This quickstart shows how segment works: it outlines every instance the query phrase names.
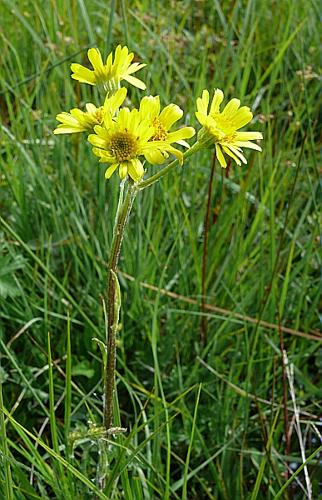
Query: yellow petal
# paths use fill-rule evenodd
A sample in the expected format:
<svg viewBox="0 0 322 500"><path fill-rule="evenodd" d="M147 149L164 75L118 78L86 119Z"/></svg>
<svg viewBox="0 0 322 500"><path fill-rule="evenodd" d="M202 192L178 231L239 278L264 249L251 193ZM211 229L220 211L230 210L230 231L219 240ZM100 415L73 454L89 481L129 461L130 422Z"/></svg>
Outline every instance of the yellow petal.
<svg viewBox="0 0 322 500"><path fill-rule="evenodd" d="M142 63L134 63L128 68L127 73L128 75L132 74L137 71L146 66L146 64Z"/></svg>
<svg viewBox="0 0 322 500"><path fill-rule="evenodd" d="M184 127L176 131L168 133L167 140L169 142L177 142L183 139L188 139L192 137L195 133L195 129L192 127Z"/></svg>
<svg viewBox="0 0 322 500"><path fill-rule="evenodd" d="M179 162L182 166L183 162L183 153L177 149L170 145L166 145L168 146L164 149L174 155L179 161Z"/></svg>
<svg viewBox="0 0 322 500"><path fill-rule="evenodd" d="M164 155L157 149L151 149L153 150L148 150L144 152L144 155L147 161L153 165L156 164L160 164L164 163L165 159Z"/></svg>
<svg viewBox="0 0 322 500"><path fill-rule="evenodd" d="M95 134L90 134L87 139L92 145L100 148L104 148L107 147L106 140L102 139L102 138Z"/></svg>
<svg viewBox="0 0 322 500"><path fill-rule="evenodd" d="M210 110L210 114L219 113L220 104L222 103L224 96L222 90L218 89L216 89L214 93L214 96L211 105Z"/></svg>
<svg viewBox="0 0 322 500"><path fill-rule="evenodd" d="M241 161L239 159L228 147L224 146L222 146L223 149L226 154L230 156L230 157L234 159L234 160L239 166L241 165Z"/></svg>
<svg viewBox="0 0 322 500"><path fill-rule="evenodd" d="M134 158L128 162L128 172L130 177L136 182L137 182L141 179L144 174L144 170L143 166L141 162L138 158Z"/></svg>
<svg viewBox="0 0 322 500"><path fill-rule="evenodd" d="M79 122L82 121L83 118L85 114L84 112L77 108L75 108L70 111L71 116Z"/></svg>
<svg viewBox="0 0 322 500"><path fill-rule="evenodd" d="M107 140L109 138L109 134L105 127L99 126L101 125L97 125L93 127L95 128L94 129L95 133L96 134L103 139Z"/></svg>
<svg viewBox="0 0 322 500"><path fill-rule="evenodd" d="M92 151L94 155L99 157L101 158L103 154L103 150L95 147L91 149L93 150Z"/></svg>
<svg viewBox="0 0 322 500"><path fill-rule="evenodd" d="M114 123L112 118L113 118L111 114L111 110L109 111L106 109L105 109L103 121L105 129L110 130L112 127Z"/></svg>
<svg viewBox="0 0 322 500"><path fill-rule="evenodd" d="M103 63L102 59L101 54L98 48L90 48L87 53L89 61L90 61L94 69L94 70L99 72L101 71L103 67Z"/></svg>
<svg viewBox="0 0 322 500"><path fill-rule="evenodd" d="M116 48L114 58L114 63L113 63L115 67L119 65L120 61L122 60L122 56L124 53L121 45L118 45ZM126 48L128 47L124 47L124 48L127 54L128 49Z"/></svg>
<svg viewBox="0 0 322 500"><path fill-rule="evenodd" d="M84 128L80 128L72 127L62 124L59 124L56 129L55 128L53 132L55 135L62 134L75 133L79 133L85 131L85 129Z"/></svg>
<svg viewBox="0 0 322 500"><path fill-rule="evenodd" d="M120 111L118 115L117 121L119 125L123 130L125 129L129 129L131 121L131 116L129 108L123 107Z"/></svg>
<svg viewBox="0 0 322 500"><path fill-rule="evenodd" d="M146 86L142 81L137 78L130 75L124 75L123 78L124 79L134 86L142 90L145 90L146 88Z"/></svg>
<svg viewBox="0 0 322 500"><path fill-rule="evenodd" d="M85 106L88 113L94 113L98 110L97 109L95 105L91 103L87 103L86 106Z"/></svg>
<svg viewBox="0 0 322 500"><path fill-rule="evenodd" d="M263 136L261 132L248 132L244 131L246 132L238 132L235 137L235 140L238 141L258 140L263 139Z"/></svg>
<svg viewBox="0 0 322 500"><path fill-rule="evenodd" d="M228 119L232 119L236 113L240 106L240 100L235 98L231 100L230 100L223 110L222 115L226 117Z"/></svg>
<svg viewBox="0 0 322 500"><path fill-rule="evenodd" d="M244 164L247 164L247 162L246 158L245 158L240 150L232 145L229 145L229 149L237 156L239 157Z"/></svg>
<svg viewBox="0 0 322 500"><path fill-rule="evenodd" d="M198 112L195 112L196 117L201 125L204 126L206 125L207 119L207 115L206 115L202 113L197 111Z"/></svg>
<svg viewBox="0 0 322 500"><path fill-rule="evenodd" d="M120 164L116 163L112 165L106 169L105 174L105 178L108 179L109 179L114 172L117 168L119 165Z"/></svg>
<svg viewBox="0 0 322 500"><path fill-rule="evenodd" d="M209 98L209 94L208 90L204 89L202 93L202 97L197 99L197 111L202 114L207 115L208 110Z"/></svg>
<svg viewBox="0 0 322 500"><path fill-rule="evenodd" d="M235 115L232 120L232 123L236 129L242 128L244 126L252 120L253 116L253 115L249 108L245 106L240 109Z"/></svg>
<svg viewBox="0 0 322 500"><path fill-rule="evenodd" d="M124 162L119 165L119 175L121 179L124 179L126 176L128 172L128 169L127 164L128 163Z"/></svg>
<svg viewBox="0 0 322 500"><path fill-rule="evenodd" d="M127 91L127 89L123 87L123 88L118 89L116 93L110 97L107 96L104 103L104 110L110 112L114 114L117 109L122 105L126 97Z"/></svg>
<svg viewBox="0 0 322 500"><path fill-rule="evenodd" d="M226 168L227 164L223 154L221 150L221 149L218 144L215 145L216 155L218 160L222 168Z"/></svg>
<svg viewBox="0 0 322 500"><path fill-rule="evenodd" d="M154 135L155 131L154 127L148 121L144 120L142 120L142 121L138 127L137 132L137 133L140 138L140 142L143 143L147 142L150 138Z"/></svg>
<svg viewBox="0 0 322 500"><path fill-rule="evenodd" d="M73 73L71 76L74 79L79 81L83 83L87 83L93 85L95 85L96 81L96 78L94 72L77 63L73 63L72 65L71 63L71 69Z"/></svg>
<svg viewBox="0 0 322 500"><path fill-rule="evenodd" d="M159 114L160 110L160 100L159 96L146 96L141 99L139 108L142 118L146 118L150 120L153 120Z"/></svg>
<svg viewBox="0 0 322 500"><path fill-rule="evenodd" d="M110 73L112 65L113 54L111 53L107 56L106 63L106 70L109 74Z"/></svg>
<svg viewBox="0 0 322 500"><path fill-rule="evenodd" d="M190 145L184 140L180 140L176 141L177 143L178 144L189 149L190 147Z"/></svg>
<svg viewBox="0 0 322 500"><path fill-rule="evenodd" d="M115 158L109 155L108 152L103 150L99 148L94 147L93 146L92 151L94 155L99 157L100 159L99 161L102 163L106 163L106 162L110 163L114 163L115 162Z"/></svg>
<svg viewBox="0 0 322 500"><path fill-rule="evenodd" d="M178 106L174 104L170 104L164 108L160 114L159 119L164 126L166 130L169 130L175 122L179 120L183 115L183 113L182 109Z"/></svg>
<svg viewBox="0 0 322 500"><path fill-rule="evenodd" d="M78 120L70 114L66 112L62 112L56 116L56 119L62 123L65 124L73 126L78 126L79 124Z"/></svg>
<svg viewBox="0 0 322 500"><path fill-rule="evenodd" d="M238 146L239 147L244 147L259 151L261 152L262 150L262 148L258 145L249 141L234 141L234 145Z"/></svg>

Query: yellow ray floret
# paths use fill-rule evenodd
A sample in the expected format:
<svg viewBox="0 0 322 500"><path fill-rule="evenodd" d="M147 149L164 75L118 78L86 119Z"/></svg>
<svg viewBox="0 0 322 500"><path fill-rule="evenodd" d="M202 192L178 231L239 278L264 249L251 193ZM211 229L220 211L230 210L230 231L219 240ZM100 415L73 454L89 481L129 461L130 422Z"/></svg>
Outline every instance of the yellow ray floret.
<svg viewBox="0 0 322 500"><path fill-rule="evenodd" d="M169 146L161 141L150 141L155 131L149 120L143 118L137 109L130 110L127 108L122 108L119 113L114 119L108 113L104 117L104 126L97 125L94 129L95 133L88 136L88 140L94 146L93 153L99 157L99 161L103 163L109 163L112 165L105 171L105 178L110 178L114 171L118 168L121 179L125 178L127 175L137 182L144 176L144 169L142 160L146 159L151 163L159 163L158 161L154 161L155 157L159 160L160 152L169 149Z"/></svg>
<svg viewBox="0 0 322 500"><path fill-rule="evenodd" d="M125 88L121 88L114 94L110 97L106 97L104 105L98 108L93 103L86 103L86 112L83 111L77 108L70 110L70 113L64 112L57 115L56 118L60 123L54 131L54 134L60 134L77 133L85 131L93 131L95 126L103 124L104 115L107 114L114 116L119 107L121 106L125 99L127 91Z"/></svg>
<svg viewBox="0 0 322 500"><path fill-rule="evenodd" d="M180 107L172 103L168 105L161 111L160 106L160 100L159 96L147 96L141 99L139 111L142 118L147 119L154 129L154 133L150 140L151 141L160 141L164 143L165 147L164 151L158 150L148 153L147 158L151 163L163 163L164 159L168 157L168 152L170 152L178 158L182 164L183 158L182 152L172 146L172 143L176 143L189 148L189 144L184 140L190 138L196 133L193 127L184 127L178 130L170 132L170 130L176 121L177 122L183 116L183 112Z"/></svg>
<svg viewBox="0 0 322 500"><path fill-rule="evenodd" d="M196 116L198 120L203 127L200 131L198 137L199 141L207 145L215 144L216 155L221 166L225 168L227 164L224 153L231 157L239 165L248 163L242 153L243 147L261 151L260 146L249 141L263 139L261 132L239 132L237 131L252 120L253 114L247 106L240 107L240 101L237 99L231 99L222 111L220 111L221 104L224 98L224 94L220 89L216 89L209 110L209 92L204 90L201 98L197 98L197 109Z"/></svg>
<svg viewBox="0 0 322 500"><path fill-rule="evenodd" d="M132 62L134 54L129 52L128 47L119 45L116 48L113 62L113 53L109 54L104 65L99 49L95 48L88 49L88 58L92 65L93 71L79 64L75 63L71 64L72 78L81 82L93 85L101 85L108 92L114 93L119 87L122 80L124 80L144 91L146 87L142 81L131 75L147 65Z"/></svg>

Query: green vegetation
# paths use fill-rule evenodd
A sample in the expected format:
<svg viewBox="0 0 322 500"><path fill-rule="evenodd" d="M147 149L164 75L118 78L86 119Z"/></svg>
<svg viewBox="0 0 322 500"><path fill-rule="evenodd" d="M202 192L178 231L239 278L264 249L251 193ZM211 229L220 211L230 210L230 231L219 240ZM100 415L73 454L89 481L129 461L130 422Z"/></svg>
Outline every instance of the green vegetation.
<svg viewBox="0 0 322 500"><path fill-rule="evenodd" d="M320 235L318 204L319 190L317 161L319 70L318 3L314 0L263 2L253 0L153 1L1 0L0 173L0 498L115 499L243 499L306 498L311 483L313 500L321 495L321 381L322 353L319 315ZM262 153L247 151L248 166L231 165L225 172L216 164L212 201L207 274L207 332L207 344L200 344L203 234L212 151L201 151L155 185L138 195L128 226L118 271L122 294L122 329L119 334L117 392L120 410L114 421L128 430L111 438L108 457L101 453L102 383L100 344L94 338L104 341L105 328L102 299L119 186L117 174L106 183L103 170L81 136L54 137L55 114L86 102L97 102L96 90L69 79L71 61L87 64L86 49L97 45L105 55L119 43L126 44L149 66L139 72L151 95L160 94L163 106L174 101L184 109L187 123L198 128L194 102L203 89L223 88L227 99L237 97L254 110L254 123L246 129L263 131ZM136 103L142 92L130 87L127 91ZM104 494L99 488L104 469L107 473ZM283 364L281 345L287 353L288 365Z"/></svg>

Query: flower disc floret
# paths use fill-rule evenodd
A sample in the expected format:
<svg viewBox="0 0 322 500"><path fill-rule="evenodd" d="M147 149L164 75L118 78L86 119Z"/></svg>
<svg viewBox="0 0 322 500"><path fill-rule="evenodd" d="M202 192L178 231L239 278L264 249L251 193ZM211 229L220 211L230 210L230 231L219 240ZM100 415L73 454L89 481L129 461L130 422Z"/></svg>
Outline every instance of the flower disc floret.
<svg viewBox="0 0 322 500"><path fill-rule="evenodd" d="M115 157L119 163L126 161L128 161L137 156L137 140L134 135L128 132L117 132L111 136L110 143L110 148L111 152Z"/></svg>
<svg viewBox="0 0 322 500"><path fill-rule="evenodd" d="M215 143L216 155L221 166L225 168L227 163L223 153L225 153L232 158L239 165L248 163L242 153L243 147L261 151L260 146L249 141L263 139L261 132L239 132L238 130L251 121L253 117L251 110L246 106L240 107L240 101L235 98L229 101L222 112L220 106L224 98L224 94L220 89L216 89L208 113L209 103L209 92L204 90L201 98L197 98L197 108L196 117L203 127L198 134L198 139L200 143L208 147Z"/></svg>
<svg viewBox="0 0 322 500"><path fill-rule="evenodd" d="M164 125L158 117L155 117L152 121L152 122L154 129L154 134L151 139L153 141L157 140L158 141L164 141L166 140L168 135L167 132L167 131Z"/></svg>
<svg viewBox="0 0 322 500"><path fill-rule="evenodd" d="M115 52L113 61L113 53L109 54L104 65L100 51L96 48L92 48L88 50L88 58L92 65L93 71L79 64L75 63L71 64L72 78L82 83L101 86L109 93L114 93L120 86L120 82L124 80L144 91L146 87L142 81L131 75L147 65L132 62L134 54L129 52L128 48L125 46L118 45Z"/></svg>

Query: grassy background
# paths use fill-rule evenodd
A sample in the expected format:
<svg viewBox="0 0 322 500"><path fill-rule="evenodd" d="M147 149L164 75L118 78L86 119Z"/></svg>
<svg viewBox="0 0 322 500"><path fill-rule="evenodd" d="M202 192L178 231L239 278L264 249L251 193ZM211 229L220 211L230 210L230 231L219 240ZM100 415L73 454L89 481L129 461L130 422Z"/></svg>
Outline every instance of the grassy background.
<svg viewBox="0 0 322 500"><path fill-rule="evenodd" d="M317 166L318 108L318 3L314 0L250 1L124 1L114 2L74 0L43 1L1 0L1 108L0 249L1 364L0 419L0 496L6 498L88 498L179 499L305 498L307 486L302 469L287 488L286 482L303 462L288 382L283 375L281 338L294 369L295 400L300 412L304 456L309 457L321 443L321 383L321 345L318 340L319 266L318 170ZM227 176L216 167L207 274L207 302L226 311L208 310L208 344L200 347L199 338L203 225L212 152L201 152L155 186L137 196L118 268L136 279L120 274L123 308L118 363L119 423L129 431L115 438L109 449L107 486L103 496L95 487L100 441L94 438L102 419L100 352L92 337L104 340L104 320L101 302L119 182L116 175L107 183L83 136L53 137L56 113L97 99L96 90L70 80L70 62L87 63L86 48L97 45L105 54L119 43L126 43L147 66L138 76L147 82L147 93L160 94L163 105L174 101L184 108L187 123L198 127L194 116L195 100L204 88L221 87L228 98L238 97L255 111L251 129L264 132L263 154L247 152L248 168L232 165ZM313 486L313 499L321 496L321 465L316 454L309 463L308 473ZM285 441L284 389L287 393L289 445ZM240 317L244 315L278 325L275 329ZM141 93L133 88L128 93L136 105ZM309 336L282 332L280 326L288 327ZM196 303L168 296L172 291ZM142 282L156 286L161 292L145 288ZM52 346L48 352L48 331Z"/></svg>

